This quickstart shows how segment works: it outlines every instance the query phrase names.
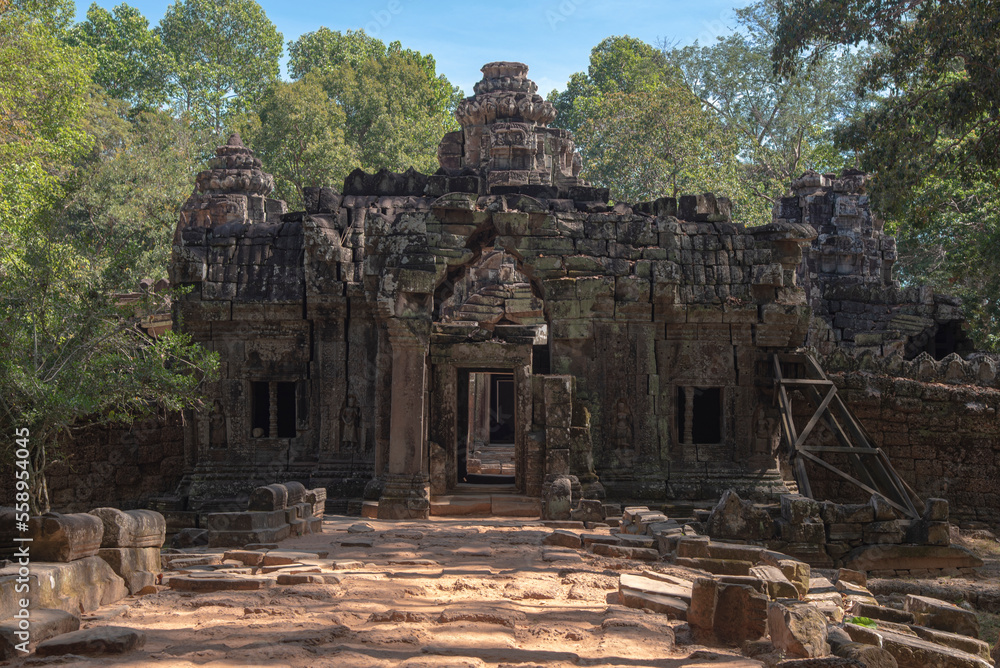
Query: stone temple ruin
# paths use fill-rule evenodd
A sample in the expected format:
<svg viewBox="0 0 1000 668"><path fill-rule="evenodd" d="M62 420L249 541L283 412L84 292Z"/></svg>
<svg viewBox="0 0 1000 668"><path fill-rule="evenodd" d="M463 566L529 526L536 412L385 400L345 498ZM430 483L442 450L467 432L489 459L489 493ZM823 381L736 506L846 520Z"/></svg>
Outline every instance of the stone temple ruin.
<svg viewBox="0 0 1000 668"><path fill-rule="evenodd" d="M781 418L774 402L773 356L807 346L830 372L882 374L840 389L861 416L884 421L891 393L871 389L871 382L953 382L935 396L953 413L950 434L962 433L967 397L946 396L956 384L979 396L977 456L986 457L996 444L996 360L969 356L958 301L921 287L902 288L891 278L896 244L869 210L864 173L806 174L794 182L768 225L749 228L732 219L728 200L708 194L610 204L608 192L579 179L580 161L569 132L549 126L556 114L519 63L486 64L483 78L455 112L463 128L442 138L436 174L354 171L342 189L306 188L306 211L288 213L284 202L267 198L274 181L236 134L218 150L213 169L202 173L177 225L171 279L191 291L175 305L175 325L221 355L222 378L212 387L213 409L185 421L182 481L175 494L155 502L164 511L222 511L260 485L289 479L328 489L330 508L355 509L380 518L415 518L462 507L462 497L484 490L464 511L538 515L540 500L558 478L568 478L574 498L664 501L715 499L727 488L754 499L775 498L795 486L779 452ZM953 475L952 504L974 520L977 506L999 507L1000 498ZM935 425L886 431L882 446L903 444L909 453L940 443ZM911 470L904 456L897 466L923 496L948 495L933 485L933 468ZM835 498L847 492L820 467L813 487ZM859 408L849 392L870 388ZM989 459L986 475L995 475L997 461Z"/></svg>
<svg viewBox="0 0 1000 668"><path fill-rule="evenodd" d="M992 657L975 613L949 602L956 592L983 610L999 610L998 595L966 581L984 561L951 542L953 523L972 530L998 524L1000 503L1000 394L997 357L975 352L963 334L961 303L920 286L902 287L891 277L896 244L869 210L865 173L804 174L775 206L771 224L749 228L732 218L728 200L708 194L624 204L579 178L580 160L569 132L548 126L556 117L519 62L486 64L483 79L455 111L463 129L442 138L437 173L352 172L341 189L306 188L304 212L268 197L274 181L237 135L232 135L183 207L173 245L173 325L220 355L221 378L208 388L211 409L118 429L91 430L74 444L75 468L56 464L47 477L57 512L31 518L33 647L37 656L140 652L151 626L149 658L190 652L145 615L159 605L176 625L176 606L207 609L216 645L193 647L202 663L213 651L240 666L263 646L309 645L308 666L324 651L342 663L352 634L401 658L399 636L380 634L373 624L489 623L489 638L511 631L500 652L572 647L584 661L613 652L663 658L683 644L736 647L756 665L989 666ZM15 510L0 507L0 661L17 656L18 620ZM80 616L128 597L152 595L128 625L81 628ZM295 620L295 631L255 622L241 631L220 618L230 609ZM531 521L472 518L456 522L356 522L345 514L376 520L428 519L430 515L525 517ZM187 598L224 591L249 605L193 605ZM452 655L463 642L412 647L418 666L440 651ZM948 589L911 580L943 576L960 579ZM299 633L313 614L331 631ZM700 649L689 658L742 666ZM617 597L596 585L616 570ZM564 595L581 608L535 605ZM527 622L559 633L513 633ZM451 594L474 588L481 608ZM434 615L394 607L407 598ZM152 336L167 325L156 319L141 323ZM300 538L297 551L277 543ZM801 664L784 658L829 658Z"/></svg>

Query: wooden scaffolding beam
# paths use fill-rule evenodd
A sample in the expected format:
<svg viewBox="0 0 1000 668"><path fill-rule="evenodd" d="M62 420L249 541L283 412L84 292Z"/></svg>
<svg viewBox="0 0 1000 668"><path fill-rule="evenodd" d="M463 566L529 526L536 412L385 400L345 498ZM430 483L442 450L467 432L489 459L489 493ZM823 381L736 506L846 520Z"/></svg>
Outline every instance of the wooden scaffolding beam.
<svg viewBox="0 0 1000 668"><path fill-rule="evenodd" d="M813 495L805 464L807 460L832 472L871 494L877 494L885 498L889 504L911 518L920 519L923 503L910 487L899 477L885 453L877 447L867 431L842 401L835 386L812 356L804 352L774 354L773 358L776 399L779 407L782 438L791 458L796 481L802 494L813 499ZM798 390L814 407L813 413L800 433L796 428L792 409L791 392ZM828 427L839 445L835 446L810 445L809 438L821 420ZM853 476L822 458L823 453L847 454Z"/></svg>

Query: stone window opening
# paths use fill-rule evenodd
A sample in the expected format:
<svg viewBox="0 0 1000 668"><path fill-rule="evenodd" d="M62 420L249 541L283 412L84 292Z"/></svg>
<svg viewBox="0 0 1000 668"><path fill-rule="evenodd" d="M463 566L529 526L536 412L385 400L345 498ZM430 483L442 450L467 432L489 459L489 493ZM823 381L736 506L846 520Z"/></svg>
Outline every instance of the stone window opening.
<svg viewBox="0 0 1000 668"><path fill-rule="evenodd" d="M251 381L251 435L255 438L294 438L296 434L296 382L279 382Z"/></svg>
<svg viewBox="0 0 1000 668"><path fill-rule="evenodd" d="M723 430L722 388L711 387L677 386L677 423L680 442L685 445L702 444L707 445L721 443Z"/></svg>

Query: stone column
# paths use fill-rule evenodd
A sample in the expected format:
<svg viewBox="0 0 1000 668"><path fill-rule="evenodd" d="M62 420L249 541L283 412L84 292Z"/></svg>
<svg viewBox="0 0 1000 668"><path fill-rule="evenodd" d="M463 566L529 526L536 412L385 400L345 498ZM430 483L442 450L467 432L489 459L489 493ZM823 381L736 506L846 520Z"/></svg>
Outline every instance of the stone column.
<svg viewBox="0 0 1000 668"><path fill-rule="evenodd" d="M378 519L428 519L430 509L425 418L425 404L427 373L427 340L401 319L389 320L389 339L392 355L389 451L384 487L378 509Z"/></svg>
<svg viewBox="0 0 1000 668"><path fill-rule="evenodd" d="M683 436L683 443L686 445L693 445L694 399L694 387L684 387L685 404L684 408L685 428Z"/></svg>
<svg viewBox="0 0 1000 668"><path fill-rule="evenodd" d="M269 409L269 432L268 436L271 438L277 438L278 411L277 404L277 383L272 381L268 383Z"/></svg>

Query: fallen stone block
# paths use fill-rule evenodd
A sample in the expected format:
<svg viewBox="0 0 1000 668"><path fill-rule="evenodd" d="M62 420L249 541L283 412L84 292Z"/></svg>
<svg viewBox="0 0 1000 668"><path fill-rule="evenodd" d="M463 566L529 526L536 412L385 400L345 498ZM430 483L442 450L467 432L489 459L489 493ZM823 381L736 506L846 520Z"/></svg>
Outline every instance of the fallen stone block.
<svg viewBox="0 0 1000 668"><path fill-rule="evenodd" d="M852 612L855 616L864 617L874 620L879 620L901 624L911 624L915 623L914 615L910 612L882 606L863 603L859 603L852 608Z"/></svg>
<svg viewBox="0 0 1000 668"><path fill-rule="evenodd" d="M685 603L685 608L690 602L692 594L692 583L682 583L650 577L646 575L622 574L619 579L619 591L625 588L641 592L666 596L677 599Z"/></svg>
<svg viewBox="0 0 1000 668"><path fill-rule="evenodd" d="M688 604L681 599L622 586L619 591L619 601L622 605L633 608L650 610L657 613L666 614L669 618L682 620L686 619Z"/></svg>
<svg viewBox="0 0 1000 668"><path fill-rule="evenodd" d="M747 641L760 640L767 632L768 599L763 590L763 583L759 583L759 589L751 585L723 583L711 578L698 578L692 585L691 603L688 610L688 623L697 638L712 639L729 644L741 645Z"/></svg>
<svg viewBox="0 0 1000 668"><path fill-rule="evenodd" d="M799 594L798 589L787 579L780 569L772 566L764 565L753 566L749 570L749 576L762 580L766 584L768 596L772 599L799 599Z"/></svg>
<svg viewBox="0 0 1000 668"><path fill-rule="evenodd" d="M170 577L167 583L172 590L195 592L238 591L251 591L269 588L275 583L275 579L260 577L199 576L187 575Z"/></svg>
<svg viewBox="0 0 1000 668"><path fill-rule="evenodd" d="M299 563L303 560L312 560L319 559L320 555L316 553L292 551L280 550L276 550L265 553L261 562L262 566L278 566Z"/></svg>
<svg viewBox="0 0 1000 668"><path fill-rule="evenodd" d="M992 660L989 644L984 641L964 635L933 629L911 624L908 628L919 637L937 644L952 647L968 653L976 655L988 661Z"/></svg>
<svg viewBox="0 0 1000 668"><path fill-rule="evenodd" d="M572 548L579 548L583 545L579 534L565 530L556 530L543 538L542 543L546 545L553 545Z"/></svg>
<svg viewBox="0 0 1000 668"><path fill-rule="evenodd" d="M619 535L609 534L591 534L589 533L580 535L584 547L590 547L591 545L599 543L617 545L620 541Z"/></svg>
<svg viewBox="0 0 1000 668"><path fill-rule="evenodd" d="M322 575L302 573L286 573L277 575L277 585L326 584Z"/></svg>
<svg viewBox="0 0 1000 668"><path fill-rule="evenodd" d="M637 547L651 549L654 547L655 542L652 537L645 535L620 535L618 544L627 547Z"/></svg>
<svg viewBox="0 0 1000 668"><path fill-rule="evenodd" d="M284 510L288 505L288 490L284 485L278 484L272 484L266 486L255 488L250 495L248 505L248 510L266 512Z"/></svg>
<svg viewBox="0 0 1000 668"><path fill-rule="evenodd" d="M100 518L104 526L101 548L159 548L163 546L166 534L166 521L163 515L153 510L133 510L125 511L109 507L93 509L90 514Z"/></svg>
<svg viewBox="0 0 1000 668"><path fill-rule="evenodd" d="M157 576L162 571L161 564L160 552L158 547L120 547L116 548L101 548L97 556L107 562L114 572L123 579L130 593L134 595L145 588L156 584Z"/></svg>
<svg viewBox="0 0 1000 668"><path fill-rule="evenodd" d="M852 639L857 642L881 647L895 658L899 668L992 668L991 664L978 656L949 647L942 646L914 636L900 634L882 630L875 630L853 624L847 623L844 628Z"/></svg>
<svg viewBox="0 0 1000 668"><path fill-rule="evenodd" d="M776 647L785 651L788 656L802 658L822 657L830 653L830 648L827 639L827 617L813 605L793 600L783 600L770 603L768 610L768 627L772 644Z"/></svg>
<svg viewBox="0 0 1000 668"><path fill-rule="evenodd" d="M571 509L571 519L574 520L588 522L604 522L605 516L604 517L603 501L596 499L581 499L576 508Z"/></svg>
<svg viewBox="0 0 1000 668"><path fill-rule="evenodd" d="M933 598L909 594L904 601L904 609L913 614L918 624L943 631L979 638L980 627L976 614L953 604Z"/></svg>
<svg viewBox="0 0 1000 668"><path fill-rule="evenodd" d="M597 555L616 558L641 560L646 561L655 561L659 560L660 556L658 551L653 549L636 547L626 547L618 545L612 545L600 543L594 543L591 547L592 552Z"/></svg>
<svg viewBox="0 0 1000 668"><path fill-rule="evenodd" d="M17 648L20 647L32 652L39 643L53 637L78 630L80 626L80 619L75 615L62 610L52 609L34 609L29 611L28 621L30 625L28 632L20 629L18 619L7 619L0 622L0 660L7 660L26 655Z"/></svg>
<svg viewBox="0 0 1000 668"><path fill-rule="evenodd" d="M754 562L736 560L701 558L686 558L678 557L674 562L679 566L703 570L718 575L725 575L748 576Z"/></svg>
<svg viewBox="0 0 1000 668"><path fill-rule="evenodd" d="M964 548L953 546L923 546L903 544L904 545L873 545L863 546L851 551L844 560L844 566L851 569L865 572L880 571L915 570L933 570L971 568L977 568L983 565L983 561Z"/></svg>
<svg viewBox="0 0 1000 668"><path fill-rule="evenodd" d="M714 559L725 560L745 561L755 563L760 562L764 548L759 546L720 542L718 541L709 541L707 548L707 557Z"/></svg>
<svg viewBox="0 0 1000 668"><path fill-rule="evenodd" d="M103 605L109 605L129 595L123 578L118 576L104 560L97 556L92 556L70 562L32 562L28 579L30 608L58 609L74 614L95 610ZM5 617L14 615L17 610L15 606L24 595L16 593L12 596L7 597L17 583L18 566L9 566L0 570L0 608Z"/></svg>
<svg viewBox="0 0 1000 668"><path fill-rule="evenodd" d="M765 509L756 507L751 501L742 501L735 491L727 489L705 523L706 531L710 537L753 541L758 540L762 541L772 539L775 531L773 521Z"/></svg>
<svg viewBox="0 0 1000 668"><path fill-rule="evenodd" d="M676 553L677 557L692 558L708 558L711 556L709 552L710 538L706 536L693 536L689 537L685 536L677 542Z"/></svg>
<svg viewBox="0 0 1000 668"><path fill-rule="evenodd" d="M96 555L101 545L104 527L100 518L87 514L69 514L49 513L42 516L32 517L29 522L29 536L32 540L31 545L31 557L33 562L69 562Z"/></svg>
<svg viewBox="0 0 1000 668"><path fill-rule="evenodd" d="M807 563L779 552L766 550L760 553L759 560L762 564L777 567L796 588L799 593L799 598L803 598L809 591L811 572L811 566Z"/></svg>
<svg viewBox="0 0 1000 668"><path fill-rule="evenodd" d="M854 665L859 665L868 668L899 668L896 660L890 653L883 649L875 646L851 642L842 645L833 651L837 657L852 661Z"/></svg>
<svg viewBox="0 0 1000 668"><path fill-rule="evenodd" d="M261 565L265 556L265 552L252 550L232 550L224 552L223 560L232 560L239 561L247 566L253 567L257 567Z"/></svg>
<svg viewBox="0 0 1000 668"><path fill-rule="evenodd" d="M99 626L62 635L47 640L39 644L35 652L37 656L42 657L66 655L95 656L126 653L140 648L144 645L146 638L145 634L137 630L119 626Z"/></svg>
<svg viewBox="0 0 1000 668"><path fill-rule="evenodd" d="M164 570L179 570L199 566L208 566L221 565L225 554L195 554L181 553L179 554L161 554L161 562Z"/></svg>

